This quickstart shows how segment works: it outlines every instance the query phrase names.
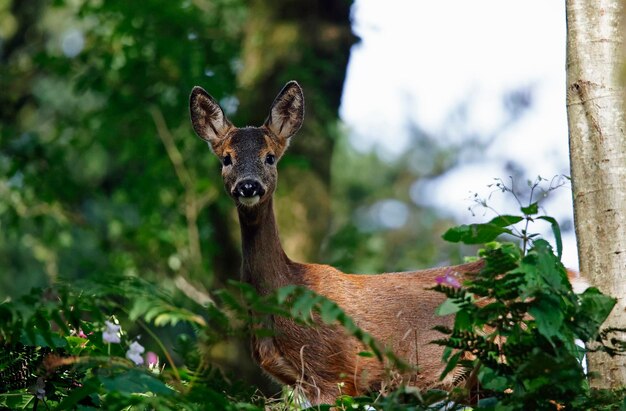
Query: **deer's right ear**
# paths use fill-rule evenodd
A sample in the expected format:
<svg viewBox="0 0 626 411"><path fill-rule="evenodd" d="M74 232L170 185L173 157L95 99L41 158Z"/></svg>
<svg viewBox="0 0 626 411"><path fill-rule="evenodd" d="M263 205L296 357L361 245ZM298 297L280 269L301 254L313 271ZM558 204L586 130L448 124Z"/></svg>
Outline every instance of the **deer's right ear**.
<svg viewBox="0 0 626 411"><path fill-rule="evenodd" d="M211 96L201 87L195 86L192 91L190 97L190 114L193 127L196 134L204 140L210 143L211 147L214 151L219 142L223 139L232 127L232 125L215 99Z"/></svg>

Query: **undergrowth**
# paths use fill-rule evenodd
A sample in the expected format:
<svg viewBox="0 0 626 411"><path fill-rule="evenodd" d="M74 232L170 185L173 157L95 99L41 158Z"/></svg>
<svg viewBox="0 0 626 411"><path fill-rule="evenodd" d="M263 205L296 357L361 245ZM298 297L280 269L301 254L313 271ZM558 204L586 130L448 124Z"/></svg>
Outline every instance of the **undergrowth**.
<svg viewBox="0 0 626 411"><path fill-rule="evenodd" d="M228 289L216 291L202 305L181 293L171 294L137 277L112 276L95 281L68 284L62 282L49 289L35 289L21 298L0 303L0 407L7 409L84 409L231 410L296 410L307 402L289 389L279 398L266 398L257 389L222 371L211 349L233 338L248 338L250 333L267 336L270 331L263 326L268 315L287 317L303 325L315 326L316 320L339 324L364 345L362 355L373 356L399 369L406 365L360 328L333 302L302 287L287 286L268 296L259 296L251 286L233 281ZM551 217L539 215L539 207L532 196L517 215L499 215L486 223L453 227L443 236L448 241L483 245L476 258L485 261L482 270L470 281L460 282L461 274L451 271L442 276L433 289L448 297L438 310L439 315L456 315L453 329L439 327L443 338L433 342L444 346L447 366L441 378L461 368L458 387L449 392L440 390L420 391L412 387L401 387L385 394L360 397L340 396L334 406L341 410L444 410L465 409L488 410L626 410L626 390L592 390L583 364L587 346L614 355L625 355L626 343L607 337L613 330L601 329L616 300L592 287L580 294L574 293L560 259L562 248L558 223ZM529 223L543 220L551 225L556 249L537 235L529 233ZM159 337L162 326L182 330L175 342L169 345ZM159 349L145 354L143 346L148 339ZM501 235L519 239L515 242L496 242ZM119 324L132 324L133 335ZM504 184L497 189L513 191Z"/></svg>

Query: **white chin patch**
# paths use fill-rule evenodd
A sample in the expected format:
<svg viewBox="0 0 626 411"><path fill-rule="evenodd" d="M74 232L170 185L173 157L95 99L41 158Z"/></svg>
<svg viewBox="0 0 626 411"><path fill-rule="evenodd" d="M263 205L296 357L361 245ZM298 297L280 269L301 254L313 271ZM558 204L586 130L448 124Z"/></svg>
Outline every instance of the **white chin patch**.
<svg viewBox="0 0 626 411"><path fill-rule="evenodd" d="M256 195L257 196L249 197L238 197L238 201L243 205L249 207L256 205L259 202L260 196Z"/></svg>

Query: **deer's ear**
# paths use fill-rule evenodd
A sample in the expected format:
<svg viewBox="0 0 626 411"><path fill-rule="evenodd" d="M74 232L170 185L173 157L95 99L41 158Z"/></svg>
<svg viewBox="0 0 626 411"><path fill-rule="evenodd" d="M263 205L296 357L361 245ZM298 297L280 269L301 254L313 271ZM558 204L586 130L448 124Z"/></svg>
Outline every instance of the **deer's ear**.
<svg viewBox="0 0 626 411"><path fill-rule="evenodd" d="M264 125L274 133L280 140L285 140L293 136L300 128L302 124L304 116L304 98L302 90L298 83L294 81L290 81L284 87L273 102L269 115Z"/></svg>
<svg viewBox="0 0 626 411"><path fill-rule="evenodd" d="M222 109L213 97L200 87L197 86L193 88L190 97L190 112L192 124L195 132L202 139L210 143L211 147L215 149L216 145L223 139L232 127L232 125L226 117Z"/></svg>

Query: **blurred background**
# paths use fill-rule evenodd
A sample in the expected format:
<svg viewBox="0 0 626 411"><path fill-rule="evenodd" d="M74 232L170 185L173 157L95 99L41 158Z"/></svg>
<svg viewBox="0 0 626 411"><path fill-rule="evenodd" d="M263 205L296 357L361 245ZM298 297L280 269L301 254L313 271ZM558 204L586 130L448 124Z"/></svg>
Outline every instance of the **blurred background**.
<svg viewBox="0 0 626 411"><path fill-rule="evenodd" d="M329 263L347 272L369 273L406 270L459 262L476 251L444 243L440 235L455 222L484 221L494 215L475 203L475 192L500 212L515 211L514 202L486 185L513 177L520 196L527 192L526 180L569 173L565 108L565 16L562 2L446 1L441 2L310 0L146 0L139 3L121 0L0 0L0 300L24 294L33 286L46 286L60 279L80 279L116 275L139 276L173 291L209 293L237 277L240 263L238 223L233 205L223 190L218 161L190 127L187 96L195 84L210 91L236 125L260 125L284 82L296 78L305 89L306 123L280 164L276 207L284 248L294 260ZM561 222L565 235L565 265L577 266L569 187L563 187L541 204Z"/></svg>

